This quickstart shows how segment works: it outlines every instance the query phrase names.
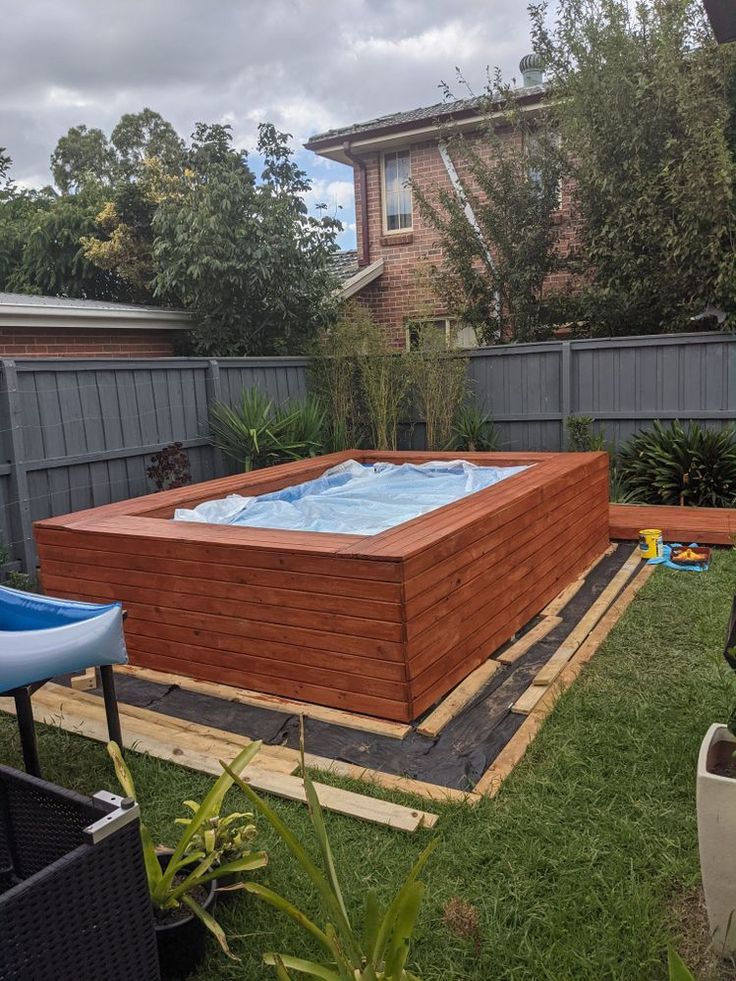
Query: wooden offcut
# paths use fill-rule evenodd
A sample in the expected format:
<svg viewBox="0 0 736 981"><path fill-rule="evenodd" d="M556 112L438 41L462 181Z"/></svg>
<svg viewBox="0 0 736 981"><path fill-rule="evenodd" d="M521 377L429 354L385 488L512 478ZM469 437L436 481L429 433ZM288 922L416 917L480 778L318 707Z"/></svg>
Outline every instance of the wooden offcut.
<svg viewBox="0 0 736 981"><path fill-rule="evenodd" d="M628 559L578 622L565 640L534 678L534 685L543 686L551 683L598 622L629 580L642 567L638 547L632 553Z"/></svg>
<svg viewBox="0 0 736 981"><path fill-rule="evenodd" d="M601 618L634 573L638 571L641 565L638 548L636 548L613 578L578 622L568 636L534 677L530 686L511 706L512 713L527 714L531 712L543 697L544 687L550 684L563 669Z"/></svg>
<svg viewBox="0 0 736 981"><path fill-rule="evenodd" d="M603 554L598 557L588 568L580 578L574 581L562 590L542 612L541 615L545 617L557 616L577 594L585 583L587 578L603 559L617 551L618 545L612 542Z"/></svg>
<svg viewBox="0 0 736 981"><path fill-rule="evenodd" d="M606 453L463 453L470 462L495 466L528 465L529 469L493 486L381 533L363 536L173 522L173 510L234 493L253 496L319 477L327 468L351 458L361 461L422 462L457 458L457 453L370 452L353 450L193 485L37 522L42 587L50 594L95 602L121 601L129 613L124 629L131 663L139 667L334 710L406 724L438 703L585 571L608 547L608 488ZM565 563L558 560L564 542Z"/></svg>
<svg viewBox="0 0 736 981"><path fill-rule="evenodd" d="M430 737L438 736L448 723L465 709L470 702L478 695L500 666L498 661L488 660L475 670L442 701L438 707L417 726L417 732Z"/></svg>
<svg viewBox="0 0 736 981"><path fill-rule="evenodd" d="M72 688L79 691L88 691L97 687L98 683L96 668L91 667L81 674L71 677L70 682Z"/></svg>
<svg viewBox="0 0 736 981"><path fill-rule="evenodd" d="M532 647L542 640L556 627L562 622L562 618L558 616L544 616L541 620L520 637L516 642L496 656L496 660L503 664L512 664L527 653Z"/></svg>
<svg viewBox="0 0 736 981"><path fill-rule="evenodd" d="M412 729L411 725L397 723L333 709L309 703L290 700L212 682L200 681L181 675L128 665L118 665L116 671L143 680L162 685L175 686L187 691L218 698L232 702L322 721L331 724L399 739L403 739Z"/></svg>

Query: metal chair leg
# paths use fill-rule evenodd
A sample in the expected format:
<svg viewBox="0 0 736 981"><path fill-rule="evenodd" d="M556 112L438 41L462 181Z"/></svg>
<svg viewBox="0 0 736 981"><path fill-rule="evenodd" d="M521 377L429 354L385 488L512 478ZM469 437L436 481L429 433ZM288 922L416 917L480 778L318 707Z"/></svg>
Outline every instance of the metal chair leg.
<svg viewBox="0 0 736 981"><path fill-rule="evenodd" d="M116 742L122 753L123 749L123 741L118 707L115 689L114 675L112 666L108 665L99 667L100 673L105 707L109 740Z"/></svg>
<svg viewBox="0 0 736 981"><path fill-rule="evenodd" d="M24 763L27 773L40 778L41 774L31 701L31 694L29 688L20 688L13 691Z"/></svg>

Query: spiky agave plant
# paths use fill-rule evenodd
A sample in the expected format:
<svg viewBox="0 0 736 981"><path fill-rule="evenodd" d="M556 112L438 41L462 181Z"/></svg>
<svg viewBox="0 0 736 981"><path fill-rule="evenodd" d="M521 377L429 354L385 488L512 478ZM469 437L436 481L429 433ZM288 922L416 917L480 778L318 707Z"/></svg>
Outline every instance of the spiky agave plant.
<svg viewBox="0 0 736 981"><path fill-rule="evenodd" d="M284 451L285 457L297 455L305 457L317 455L324 450L327 439L327 412L321 400L310 395L305 400L292 402L286 407L276 413L276 426L279 432L280 444L293 449Z"/></svg>
<svg viewBox="0 0 736 981"><path fill-rule="evenodd" d="M425 888L417 879L437 843L436 838L427 846L412 867L399 891L387 906L382 907L374 891L369 889L366 896L362 930L354 930L341 890L325 826L323 813L315 788L301 763L310 818L318 842L322 869L314 860L281 818L228 766L223 763L224 768L279 835L317 891L324 918L324 926L320 926L287 899L259 883L247 882L244 888L292 919L325 949L329 960L320 963L285 954L265 953L264 962L274 967L279 981L290 981L290 971L328 981L419 981L418 977L405 969L410 946Z"/></svg>
<svg viewBox="0 0 736 981"><path fill-rule="evenodd" d="M297 458L308 455L314 444L314 432L317 407L308 409L302 404L275 407L273 401L256 387L242 390L239 403L232 405L222 402L213 403L210 410L210 439L214 445L243 466L246 472L284 460Z"/></svg>
<svg viewBox="0 0 736 981"><path fill-rule="evenodd" d="M474 402L466 402L460 406L455 416L452 427L453 437L448 448L472 452L493 451L498 449L500 438L499 430L488 411Z"/></svg>

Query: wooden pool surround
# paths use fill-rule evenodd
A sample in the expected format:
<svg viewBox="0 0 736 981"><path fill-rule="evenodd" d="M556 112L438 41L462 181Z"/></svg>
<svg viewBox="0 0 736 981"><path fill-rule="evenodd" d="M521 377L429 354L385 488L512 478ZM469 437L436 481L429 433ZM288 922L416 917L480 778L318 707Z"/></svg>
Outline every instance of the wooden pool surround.
<svg viewBox="0 0 736 981"><path fill-rule="evenodd" d="M275 530L170 521L174 510L232 493L261 494L309 480L343 460L409 462L459 458L457 453L371 452L354 450L219 479L36 522L42 585L49 594L91 601L121 600L127 609L126 640L132 664L399 721L414 721L525 625L609 546L608 459L605 453L462 453L462 458L477 464L500 466L534 465L497 485L373 536Z"/></svg>

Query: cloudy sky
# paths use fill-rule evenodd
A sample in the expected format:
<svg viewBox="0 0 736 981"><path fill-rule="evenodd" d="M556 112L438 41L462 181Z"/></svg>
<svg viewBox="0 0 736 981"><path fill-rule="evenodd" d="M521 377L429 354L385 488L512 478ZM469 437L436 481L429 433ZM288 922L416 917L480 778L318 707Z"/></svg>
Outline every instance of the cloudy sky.
<svg viewBox="0 0 736 981"><path fill-rule="evenodd" d="M441 101L440 79L453 80L457 64L480 91L487 66L500 66L508 77L516 75L520 57L529 50L528 19L524 0L467 0L455 8L444 0L141 0L0 0L3 27L0 63L0 145L6 145L14 161L13 176L23 185L38 186L49 182L49 156L57 140L70 126L82 123L109 131L122 114L150 106L171 121L182 135L189 135L196 121L229 122L241 147L252 148L258 122L264 119L293 134L300 162L313 178L312 199L326 202L347 226L340 243L349 248L355 241L351 170L300 149L308 135L380 115Z"/></svg>

